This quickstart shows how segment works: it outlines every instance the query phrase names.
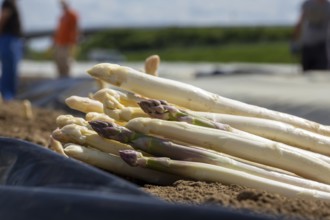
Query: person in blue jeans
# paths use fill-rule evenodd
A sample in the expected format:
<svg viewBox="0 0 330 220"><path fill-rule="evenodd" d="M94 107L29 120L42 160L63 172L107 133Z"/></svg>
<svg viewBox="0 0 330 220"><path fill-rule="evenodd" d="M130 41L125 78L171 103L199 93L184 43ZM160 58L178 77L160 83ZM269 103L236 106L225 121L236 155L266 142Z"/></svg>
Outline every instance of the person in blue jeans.
<svg viewBox="0 0 330 220"><path fill-rule="evenodd" d="M4 0L2 3L0 15L0 49L1 69L1 73L0 90L3 100L7 101L11 100L15 98L17 88L18 80L18 65L20 60L22 56L23 43L22 42L22 34L20 16L15 0Z"/></svg>

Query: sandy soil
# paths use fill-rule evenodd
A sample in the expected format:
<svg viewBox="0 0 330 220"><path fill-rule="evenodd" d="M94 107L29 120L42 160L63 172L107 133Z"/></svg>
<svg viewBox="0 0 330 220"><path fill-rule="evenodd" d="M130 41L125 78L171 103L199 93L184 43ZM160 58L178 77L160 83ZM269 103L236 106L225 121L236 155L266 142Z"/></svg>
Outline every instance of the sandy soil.
<svg viewBox="0 0 330 220"><path fill-rule="evenodd" d="M290 199L274 194L255 190L235 185L226 185L219 183L210 183L191 181L179 181L169 186L159 186L144 184L139 185L142 189L149 193L166 201L173 203L184 203L198 206L205 205L210 205L223 206L234 209L238 211L246 211L265 214L275 218L281 216L288 219L292 218L313 219L330 219L330 204L322 202L309 201L297 199ZM8 102L1 104L0 112L0 136L11 137L26 140L38 144L43 147L47 147L49 136L55 128L55 121L56 117L65 112L33 107L33 114L34 118L31 120L26 119L23 109L23 104L20 102Z"/></svg>

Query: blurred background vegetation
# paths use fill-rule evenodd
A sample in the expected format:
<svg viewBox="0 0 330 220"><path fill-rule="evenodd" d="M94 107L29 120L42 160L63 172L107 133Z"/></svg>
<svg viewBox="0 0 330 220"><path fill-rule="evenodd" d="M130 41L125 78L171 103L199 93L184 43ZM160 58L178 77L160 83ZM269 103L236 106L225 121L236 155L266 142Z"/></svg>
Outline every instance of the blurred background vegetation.
<svg viewBox="0 0 330 220"><path fill-rule="evenodd" d="M93 52L98 52L101 56L106 54L111 55L115 58L130 61L140 61L152 54L159 54L162 60L171 61L228 62L289 63L297 62L295 58L290 52L290 40L292 32L292 27L287 26L267 26L263 27L194 27L134 28L114 28L101 31L88 36L83 37L79 47L78 60L83 60L98 59L92 56ZM41 60L49 58L46 51L34 51L28 48L26 55L27 58Z"/></svg>

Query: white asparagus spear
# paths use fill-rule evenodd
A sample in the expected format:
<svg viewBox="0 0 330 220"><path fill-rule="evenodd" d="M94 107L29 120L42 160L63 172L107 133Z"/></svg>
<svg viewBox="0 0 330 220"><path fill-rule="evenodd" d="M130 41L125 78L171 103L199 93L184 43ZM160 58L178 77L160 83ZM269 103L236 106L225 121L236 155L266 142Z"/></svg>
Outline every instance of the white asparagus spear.
<svg viewBox="0 0 330 220"><path fill-rule="evenodd" d="M101 102L85 97L73 96L66 98L65 102L67 105L67 106L71 108L79 111L85 113L92 112L96 112L103 113L103 105Z"/></svg>
<svg viewBox="0 0 330 220"><path fill-rule="evenodd" d="M87 72L92 76L101 79L111 84L133 92L149 98L165 100L169 102L192 110L223 113L230 114L271 119L288 123L298 127L318 133L328 135L330 135L330 131L329 127L299 117L253 105L248 104L220 96L206 91L198 87L177 81L149 75L131 68L109 63L102 63L94 66Z"/></svg>
<svg viewBox="0 0 330 220"><path fill-rule="evenodd" d="M147 58L145 61L145 71L146 73L154 76L158 76L158 68L160 64L160 57L157 55L152 55L148 57Z"/></svg>
<svg viewBox="0 0 330 220"><path fill-rule="evenodd" d="M157 119L145 118L136 118L129 121L126 125L126 127L132 130L147 134L159 135L169 139L188 143L189 144L203 147L259 163L283 169L289 171L306 178L329 184L330 182L330 169L330 164L327 163L315 157L298 153L281 145L261 142L228 132L220 130L193 125L183 122L166 121Z"/></svg>
<svg viewBox="0 0 330 220"><path fill-rule="evenodd" d="M244 172L233 169L203 163L172 160L168 158L146 157L138 152L130 150L119 151L122 159L132 166L150 168L159 171L169 173L175 175L181 175L187 178L190 178L201 181L216 182L221 182L225 184L237 184L252 188L275 193L294 198L310 199L322 201L330 202L330 193L317 190L308 189L264 178Z"/></svg>
<svg viewBox="0 0 330 220"><path fill-rule="evenodd" d="M92 148L87 148L83 146L75 144L67 144L64 149L65 153L71 157L89 164L122 176L141 180L149 183L161 185L168 185L174 182L179 179L179 178L172 175L149 169L145 168L133 167L130 166L126 163L118 156L100 151Z"/></svg>
<svg viewBox="0 0 330 220"><path fill-rule="evenodd" d="M307 150L330 156L330 137L314 133L291 125L286 123L267 119L258 118L215 113L192 111L187 111L194 115L210 119L210 120L227 124L237 129L241 130L263 137Z"/></svg>
<svg viewBox="0 0 330 220"><path fill-rule="evenodd" d="M24 115L26 119L31 120L34 118L33 109L32 111L32 106L31 102L27 99L23 100L23 105Z"/></svg>

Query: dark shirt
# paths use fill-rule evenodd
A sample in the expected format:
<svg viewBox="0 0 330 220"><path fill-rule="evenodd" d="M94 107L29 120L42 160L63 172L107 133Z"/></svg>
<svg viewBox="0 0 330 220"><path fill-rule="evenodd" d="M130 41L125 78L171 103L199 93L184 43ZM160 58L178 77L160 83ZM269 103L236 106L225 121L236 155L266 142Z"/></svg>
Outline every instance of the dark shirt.
<svg viewBox="0 0 330 220"><path fill-rule="evenodd" d="M305 17L303 25L302 42L305 45L313 45L326 42L328 37L328 30L330 22L330 1L319 2L314 0L308 0L303 3L302 8L303 14L304 12Z"/></svg>
<svg viewBox="0 0 330 220"><path fill-rule="evenodd" d="M11 34L20 37L22 36L21 24L20 19L19 13L15 3L12 2L12 1L5 0L2 4L2 9L9 9L11 12L11 14L9 18L5 24L1 32L1 34Z"/></svg>

